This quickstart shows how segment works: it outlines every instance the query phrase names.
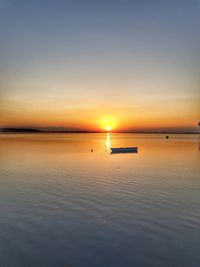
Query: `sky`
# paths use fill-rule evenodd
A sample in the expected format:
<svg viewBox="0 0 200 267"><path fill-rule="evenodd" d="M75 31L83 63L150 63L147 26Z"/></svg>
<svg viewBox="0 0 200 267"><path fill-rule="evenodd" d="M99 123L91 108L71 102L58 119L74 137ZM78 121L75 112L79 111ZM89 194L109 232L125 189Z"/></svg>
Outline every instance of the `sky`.
<svg viewBox="0 0 200 267"><path fill-rule="evenodd" d="M1 38L0 53L0 127L64 127L70 130L103 130L109 125L114 131L157 131L168 130L184 132L191 131L198 131L197 123L200 119L200 110L199 106L200 98L200 0L89 0L0 0L0 34Z"/></svg>

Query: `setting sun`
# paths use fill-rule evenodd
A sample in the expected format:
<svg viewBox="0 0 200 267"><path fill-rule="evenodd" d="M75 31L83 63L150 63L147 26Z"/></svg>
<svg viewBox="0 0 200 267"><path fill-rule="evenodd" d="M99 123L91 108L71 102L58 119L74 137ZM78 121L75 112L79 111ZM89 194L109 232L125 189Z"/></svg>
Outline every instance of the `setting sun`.
<svg viewBox="0 0 200 267"><path fill-rule="evenodd" d="M111 130L111 126L109 125L108 126L107 124L106 129L108 132Z"/></svg>
<svg viewBox="0 0 200 267"><path fill-rule="evenodd" d="M106 116L102 118L100 124L102 129L107 130L105 131L109 132L114 129L116 129L116 122L115 118L112 117L114 116Z"/></svg>

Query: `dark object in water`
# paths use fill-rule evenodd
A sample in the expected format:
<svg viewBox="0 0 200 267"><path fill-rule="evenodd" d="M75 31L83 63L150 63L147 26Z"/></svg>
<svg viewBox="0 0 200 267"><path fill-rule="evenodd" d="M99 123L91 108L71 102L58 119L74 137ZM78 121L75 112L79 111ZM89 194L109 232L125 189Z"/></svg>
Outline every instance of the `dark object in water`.
<svg viewBox="0 0 200 267"><path fill-rule="evenodd" d="M169 139L169 136L166 136L166 139Z"/></svg>
<svg viewBox="0 0 200 267"><path fill-rule="evenodd" d="M93 152L93 149L91 149L91 152Z"/></svg>
<svg viewBox="0 0 200 267"><path fill-rule="evenodd" d="M122 153L137 153L138 152L138 148L136 147L121 147L119 148L110 148L111 150L111 154Z"/></svg>

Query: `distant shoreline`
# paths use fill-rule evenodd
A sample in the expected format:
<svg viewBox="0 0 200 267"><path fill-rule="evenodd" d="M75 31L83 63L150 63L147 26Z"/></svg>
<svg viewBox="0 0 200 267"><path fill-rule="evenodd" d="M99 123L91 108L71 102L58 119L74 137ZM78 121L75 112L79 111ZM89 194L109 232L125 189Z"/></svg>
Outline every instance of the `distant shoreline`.
<svg viewBox="0 0 200 267"><path fill-rule="evenodd" d="M79 133L108 133L105 131L93 131L75 130L45 130L35 129L29 128L31 129L25 128L2 128L4 129L0 129L0 134L25 134L23 133L29 134L33 134L37 133L46 134L50 133L53 134L66 133L64 134ZM200 134L200 133L196 132L181 132L163 131L122 131L112 131L109 133L115 133L138 134L179 134Z"/></svg>

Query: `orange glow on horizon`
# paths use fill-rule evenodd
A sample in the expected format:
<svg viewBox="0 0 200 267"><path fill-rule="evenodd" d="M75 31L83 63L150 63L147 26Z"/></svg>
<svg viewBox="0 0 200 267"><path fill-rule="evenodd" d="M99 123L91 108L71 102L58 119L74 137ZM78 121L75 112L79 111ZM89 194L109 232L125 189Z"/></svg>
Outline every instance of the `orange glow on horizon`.
<svg viewBox="0 0 200 267"><path fill-rule="evenodd" d="M187 107L182 106L182 109L178 103L175 107L173 103L169 104L173 109L166 110L165 105L157 107L142 106L139 110L135 109L129 109L123 106L119 108L108 107L102 106L98 108L87 109L81 108L67 108L56 102L55 106L43 105L38 109L35 108L36 104L30 102L29 105L20 103L16 105L9 103L1 108L3 110L0 122L0 127L29 128L57 128L75 131L81 130L86 131L120 132L127 131L146 131L144 132L162 130L185 131L185 129L197 131L197 121L199 121L199 117L198 112L192 104ZM181 109L181 117L176 109Z"/></svg>

